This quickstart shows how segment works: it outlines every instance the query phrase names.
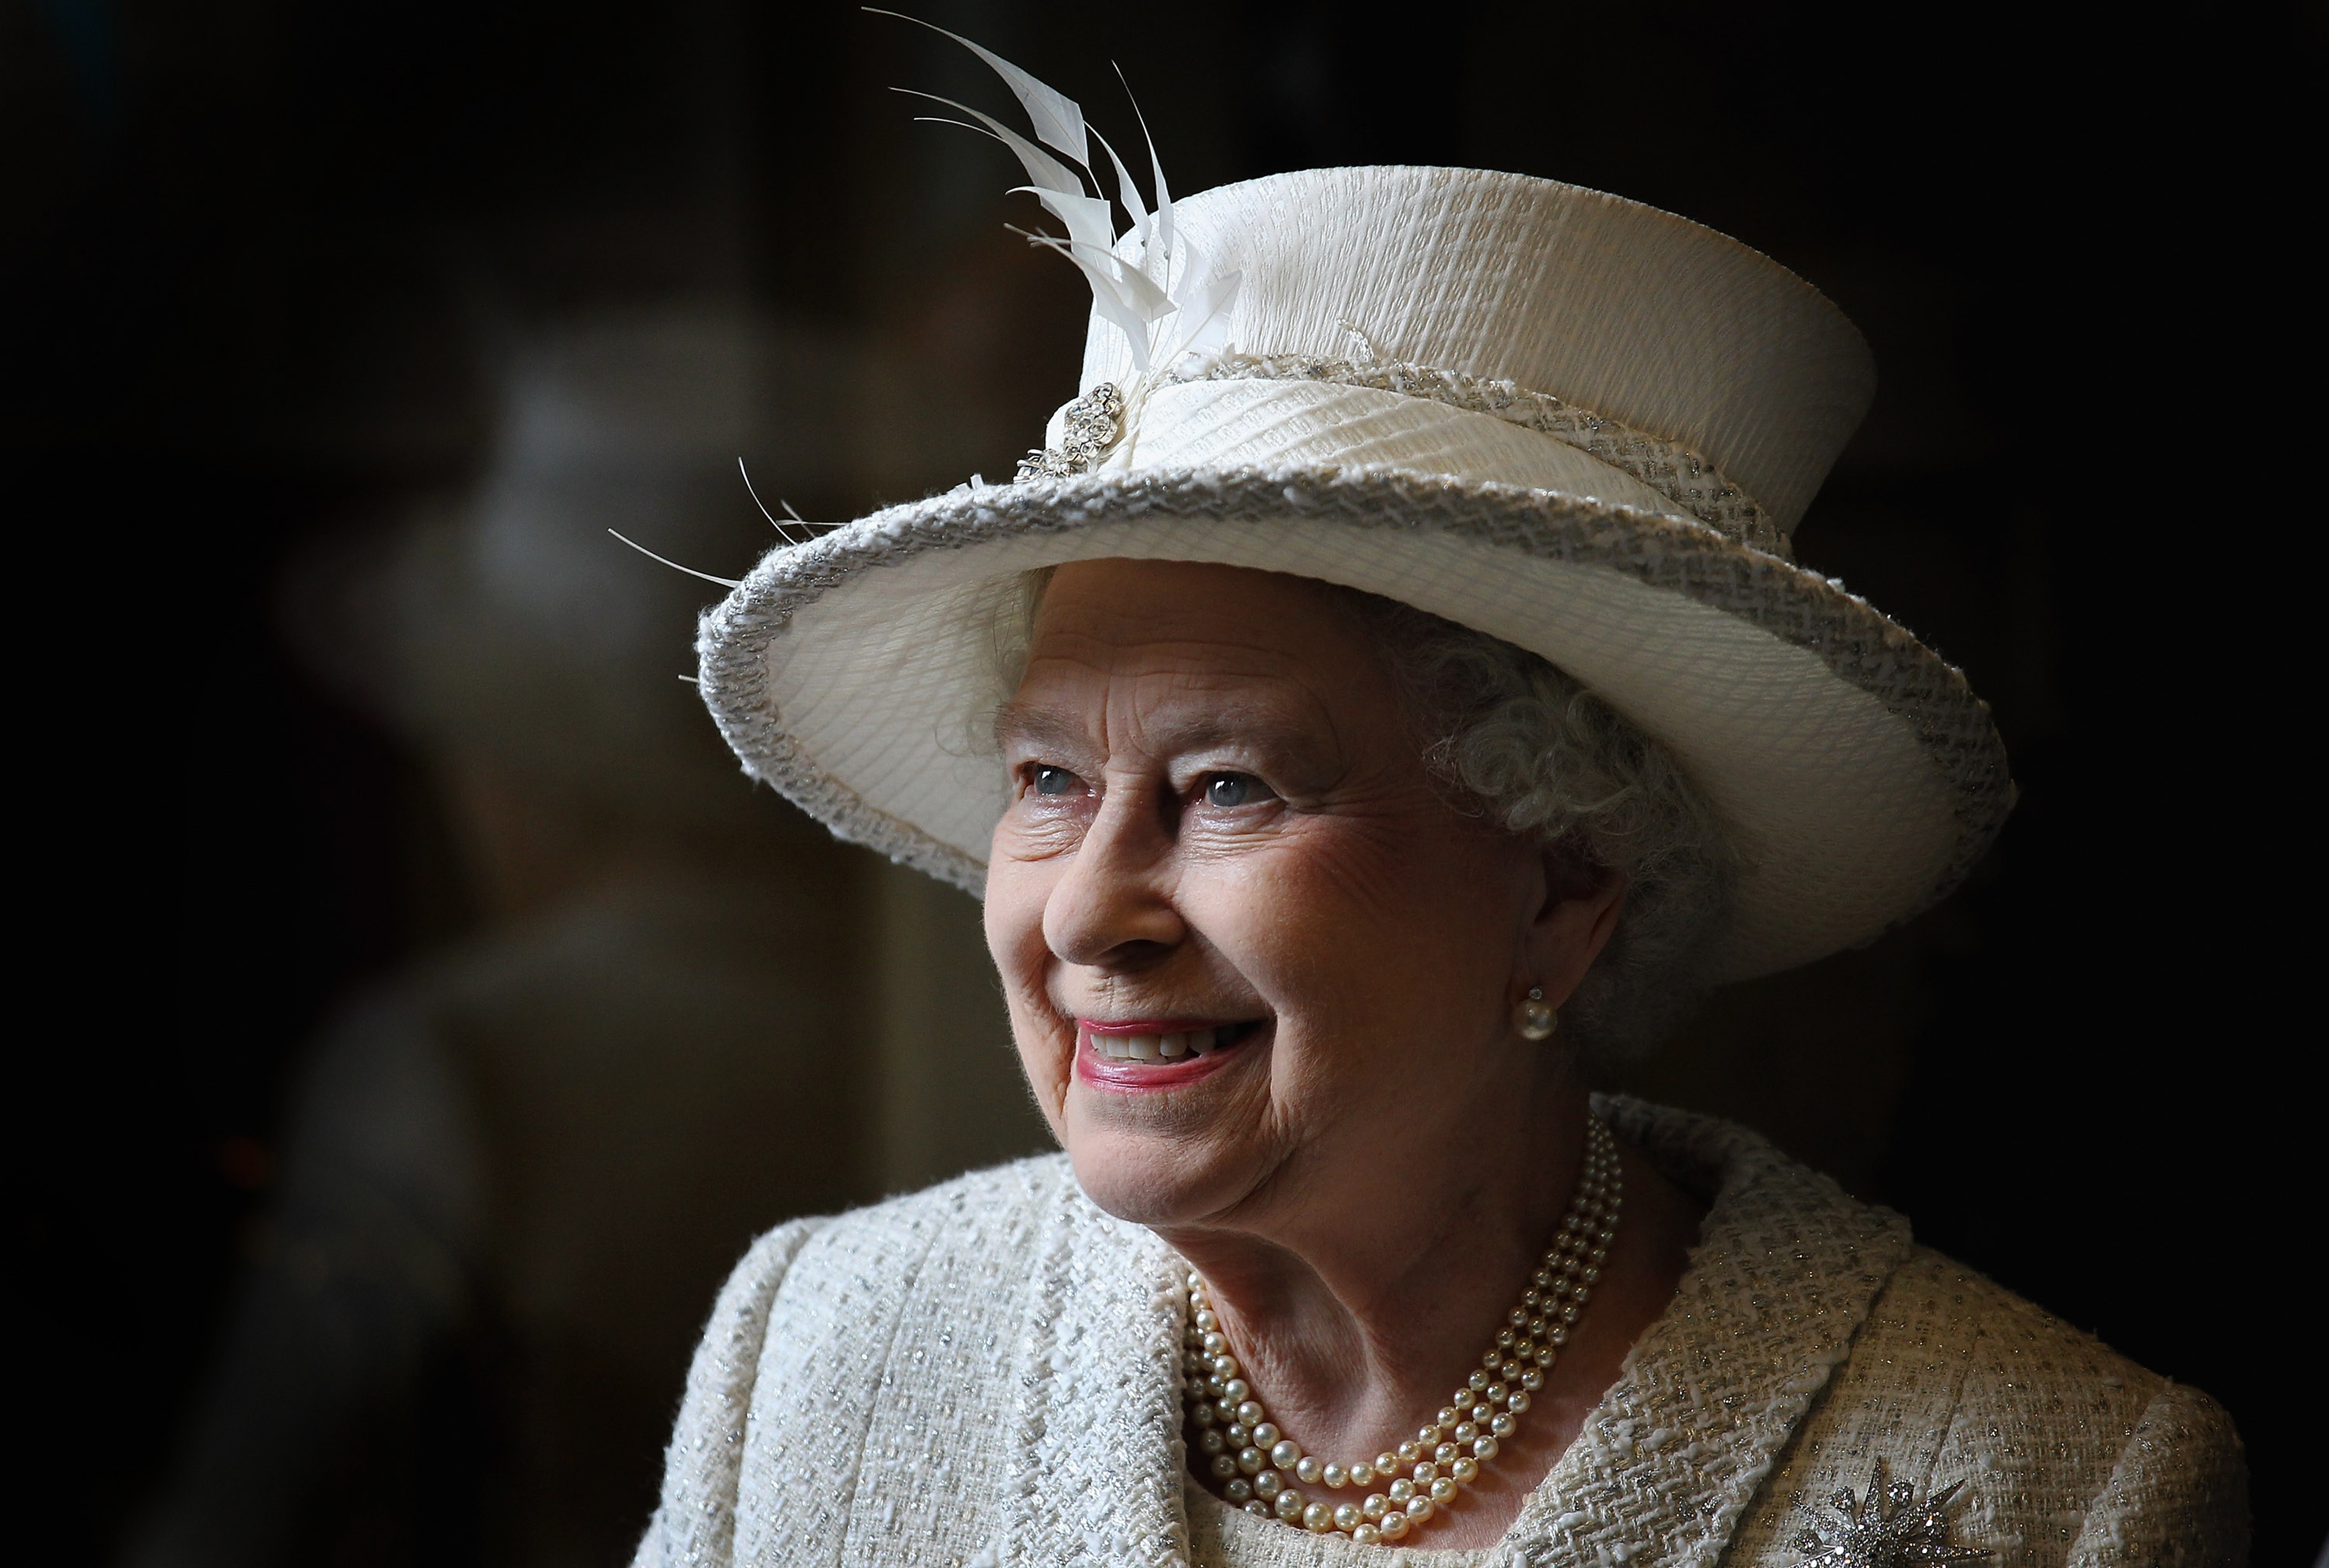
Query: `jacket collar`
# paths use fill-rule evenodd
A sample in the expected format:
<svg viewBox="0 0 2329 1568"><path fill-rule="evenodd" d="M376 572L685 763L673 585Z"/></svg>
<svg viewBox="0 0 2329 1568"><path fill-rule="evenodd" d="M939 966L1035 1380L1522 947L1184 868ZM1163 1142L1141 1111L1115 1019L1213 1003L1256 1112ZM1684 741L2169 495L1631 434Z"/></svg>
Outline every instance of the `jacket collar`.
<svg viewBox="0 0 2329 1568"><path fill-rule="evenodd" d="M1595 1102L1617 1132L1711 1201L1699 1246L1667 1311L1645 1332L1575 1441L1524 1506L1501 1548L1531 1564L1704 1565L1716 1562L1796 1426L1839 1364L1876 1295L1909 1253L1909 1225L1900 1216L1852 1200L1833 1181L1789 1160L1759 1136L1726 1122L1612 1096ZM1039 1244L1031 1310L1016 1356L1011 1485L1002 1503L996 1563L1184 1568L1189 1559L1178 1362L1185 1302L1181 1261L1151 1234L1101 1214L1070 1183Z"/></svg>
<svg viewBox="0 0 2329 1568"><path fill-rule="evenodd" d="M1850 1198L1832 1180L1790 1160L1760 1137L1732 1124L1613 1096L1596 1101L1620 1137L1638 1145L1674 1177L1712 1197L1699 1244L1666 1311L1638 1340L1621 1374L1516 1521L1505 1542L1533 1563L1704 1565L1717 1561L1793 1431L1839 1364L1878 1292L1908 1255L1912 1243L1905 1218Z"/></svg>

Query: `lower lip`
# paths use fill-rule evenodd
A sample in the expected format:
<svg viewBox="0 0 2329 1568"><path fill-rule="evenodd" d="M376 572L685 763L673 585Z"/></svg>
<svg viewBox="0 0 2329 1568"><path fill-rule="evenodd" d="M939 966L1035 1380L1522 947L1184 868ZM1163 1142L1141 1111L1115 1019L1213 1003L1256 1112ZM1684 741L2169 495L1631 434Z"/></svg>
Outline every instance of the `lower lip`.
<svg viewBox="0 0 2329 1568"><path fill-rule="evenodd" d="M1255 1026L1231 1045L1178 1061L1153 1063L1113 1058L1098 1053L1087 1028L1078 1027L1075 1068L1077 1080L1104 1092L1128 1094L1165 1091L1187 1086L1220 1072L1265 1032L1263 1026Z"/></svg>

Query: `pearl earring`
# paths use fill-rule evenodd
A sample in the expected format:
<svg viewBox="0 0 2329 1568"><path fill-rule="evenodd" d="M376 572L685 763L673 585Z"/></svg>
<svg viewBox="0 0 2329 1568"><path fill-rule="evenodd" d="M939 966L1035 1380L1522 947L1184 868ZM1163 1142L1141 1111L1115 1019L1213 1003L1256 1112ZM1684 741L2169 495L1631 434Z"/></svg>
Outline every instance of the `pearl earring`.
<svg viewBox="0 0 2329 1568"><path fill-rule="evenodd" d="M1550 1038L1556 1032L1559 1019L1557 1010L1544 1001L1541 987L1532 987L1527 997L1517 1008L1518 1028L1523 1037L1532 1041L1541 1041Z"/></svg>

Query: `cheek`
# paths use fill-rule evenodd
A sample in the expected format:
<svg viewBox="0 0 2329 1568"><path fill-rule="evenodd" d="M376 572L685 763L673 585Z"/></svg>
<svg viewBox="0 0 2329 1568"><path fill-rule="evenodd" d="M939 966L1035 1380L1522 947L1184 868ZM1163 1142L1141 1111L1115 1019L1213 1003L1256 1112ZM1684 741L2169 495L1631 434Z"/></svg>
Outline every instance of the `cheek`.
<svg viewBox="0 0 2329 1568"><path fill-rule="evenodd" d="M1042 925L1045 902L1052 878L1051 867L1042 860L1029 860L1016 853L1017 831L1012 812L1006 812L992 835L987 875L983 897L983 922L989 952L1007 988L1019 984L1043 949Z"/></svg>
<svg viewBox="0 0 2329 1568"><path fill-rule="evenodd" d="M1016 1044L1032 1086L1047 1115L1056 1118L1072 1063L1073 1036L1062 1028L1044 997L1049 954L1042 925L1050 878L1042 865L1026 865L998 855L992 861L984 900L984 924L988 950L1003 985Z"/></svg>
<svg viewBox="0 0 2329 1568"><path fill-rule="evenodd" d="M1483 1002L1498 1009L1515 958L1519 925L1513 880L1496 847L1467 837L1400 831L1391 825L1330 823L1222 878L1206 924L1241 968L1297 1015L1306 1015L1340 1038L1411 1033L1414 1027L1451 1024Z"/></svg>

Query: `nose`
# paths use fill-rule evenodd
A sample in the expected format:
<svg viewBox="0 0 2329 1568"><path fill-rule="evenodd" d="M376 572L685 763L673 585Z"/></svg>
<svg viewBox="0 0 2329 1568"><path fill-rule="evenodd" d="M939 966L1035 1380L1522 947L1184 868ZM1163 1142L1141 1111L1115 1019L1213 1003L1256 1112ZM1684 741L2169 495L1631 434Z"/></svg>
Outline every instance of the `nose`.
<svg viewBox="0 0 2329 1568"><path fill-rule="evenodd" d="M1170 826L1153 794L1144 788L1110 789L1044 904L1043 928L1048 948L1063 962L1112 972L1144 967L1173 950L1186 936L1186 928L1170 897L1169 878L1173 844Z"/></svg>

